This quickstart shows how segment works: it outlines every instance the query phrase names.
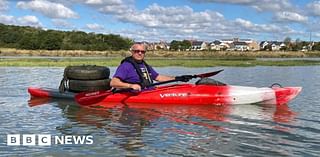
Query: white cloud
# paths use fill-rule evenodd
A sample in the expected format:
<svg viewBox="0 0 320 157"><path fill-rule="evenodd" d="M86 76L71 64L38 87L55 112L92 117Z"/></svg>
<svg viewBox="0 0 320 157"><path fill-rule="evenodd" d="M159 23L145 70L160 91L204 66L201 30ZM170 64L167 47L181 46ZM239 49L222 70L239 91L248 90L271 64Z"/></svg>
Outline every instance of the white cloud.
<svg viewBox="0 0 320 157"><path fill-rule="evenodd" d="M192 0L190 1L197 2L212 3L225 3L240 4L249 4L254 3L258 0Z"/></svg>
<svg viewBox="0 0 320 157"><path fill-rule="evenodd" d="M94 23L92 24L88 24L87 23L86 28L91 30L98 31L104 30L104 26Z"/></svg>
<svg viewBox="0 0 320 157"><path fill-rule="evenodd" d="M60 28L73 29L74 27L72 24L65 20L61 19L55 19L51 20L53 24L56 28Z"/></svg>
<svg viewBox="0 0 320 157"><path fill-rule="evenodd" d="M269 25L265 24L254 24L250 21L239 18L238 17L235 21L235 22L234 26L238 28L238 29L242 29L242 31L253 32L260 32L269 33L276 32L280 32L283 30L278 27L278 26L270 24Z"/></svg>
<svg viewBox="0 0 320 157"><path fill-rule="evenodd" d="M8 8L8 2L5 0L0 0L0 11L4 11L8 10L9 6Z"/></svg>
<svg viewBox="0 0 320 157"><path fill-rule="evenodd" d="M38 17L28 15L26 16L16 18L16 17L8 15L0 15L0 23L2 23L10 25L16 25L29 26L38 27L42 27L42 25L37 18Z"/></svg>
<svg viewBox="0 0 320 157"><path fill-rule="evenodd" d="M15 18L14 16L4 15L0 15L0 23L9 24L15 24L16 23Z"/></svg>
<svg viewBox="0 0 320 157"><path fill-rule="evenodd" d="M236 30L233 33L233 37L235 33L236 34L240 34L240 36L243 36L251 38L255 38L263 36L268 38L270 39L279 40L283 40L283 37L286 36L290 36L299 35L303 34L302 31L297 31L287 26L272 24L255 24L250 21L239 18L234 21L233 26L229 26L232 27ZM231 34L231 31L228 33Z"/></svg>
<svg viewBox="0 0 320 157"><path fill-rule="evenodd" d="M161 29L143 28L139 29L133 30L126 30L128 29L122 30L121 29L118 33L122 36L127 37L136 41L151 41L149 42L155 41L159 41L161 40L166 41L170 41L174 39L176 39L183 40L187 38L185 35L182 36L178 34L174 34L166 33L162 30Z"/></svg>
<svg viewBox="0 0 320 157"><path fill-rule="evenodd" d="M241 5L250 6L254 8L259 11L278 11L287 10L293 8L292 4L288 1L290 0L190 0L194 2L211 3L215 3L234 4Z"/></svg>
<svg viewBox="0 0 320 157"><path fill-rule="evenodd" d="M32 26L37 27L41 27L42 25L39 21L37 17L33 16L22 16L24 17L19 17L17 20L17 22L21 25Z"/></svg>
<svg viewBox="0 0 320 157"><path fill-rule="evenodd" d="M191 7L187 6L164 7L157 4L153 4L142 10L138 10L130 5L122 4L117 4L119 5L105 6L99 10L106 14L112 14L117 19L126 23L132 23L139 26L138 30L122 30L119 34L138 40L148 40L155 41L155 38L162 39L202 39L212 40L215 38L235 37L236 35L251 36L257 36L264 34L277 33L278 35L292 33L293 31L287 27L283 27L273 24L254 24L253 22L239 18L234 21L226 20L222 14L218 12L208 10L196 12ZM257 3L257 1L231 1L234 3ZM297 19L304 20L303 15Z"/></svg>
<svg viewBox="0 0 320 157"><path fill-rule="evenodd" d="M251 7L260 12L272 12L274 15L273 19L277 22L288 22L305 23L308 21L308 17L301 14L302 10L291 4L292 3L288 0L192 0L190 1L197 2L213 3L234 4L241 5ZM319 8L318 11L320 9L320 5L319 4Z"/></svg>
<svg viewBox="0 0 320 157"><path fill-rule="evenodd" d="M295 9L291 3L290 4L289 0L258 0L251 6L258 11L262 11L261 12L265 11L269 11L273 12L289 10L295 10Z"/></svg>
<svg viewBox="0 0 320 157"><path fill-rule="evenodd" d="M281 22L293 22L304 23L308 21L308 17L306 16L304 16L294 12L288 12L284 11L286 12L279 12L275 14L275 20Z"/></svg>
<svg viewBox="0 0 320 157"><path fill-rule="evenodd" d="M115 5L122 4L122 1L120 0L85 0L86 5L87 4L96 5L103 5L101 4L108 5Z"/></svg>
<svg viewBox="0 0 320 157"><path fill-rule="evenodd" d="M97 8L98 8L99 11L103 13L108 14L125 15L125 14L129 15L135 12L136 12L134 5L129 1L115 0L111 0L113 1L109 1L102 4L104 5L98 5L100 6L94 5L93 6Z"/></svg>
<svg viewBox="0 0 320 157"><path fill-rule="evenodd" d="M315 33L314 36L320 38L320 33Z"/></svg>
<svg viewBox="0 0 320 157"><path fill-rule="evenodd" d="M316 16L320 16L320 1L315 1L306 5L307 7L307 8L312 15Z"/></svg>
<svg viewBox="0 0 320 157"><path fill-rule="evenodd" d="M53 18L60 18L64 19L69 18L78 18L79 16L75 12L70 9L59 3L56 3L45 0L33 0L29 2L25 2L21 1L17 3L17 7L20 8L25 9L29 9L40 13L48 17Z"/></svg>
<svg viewBox="0 0 320 157"><path fill-rule="evenodd" d="M118 19L124 22L128 22L133 23L147 27L154 28L161 28L173 30L186 33L191 33L206 29L206 28L214 26L221 21L225 21L223 15L217 12L211 11L194 12L193 9L187 6L181 7L163 7L156 4L154 4L141 11L135 11L130 14L117 15Z"/></svg>
<svg viewBox="0 0 320 157"><path fill-rule="evenodd" d="M272 20L269 13L266 19L259 21L264 21L264 23L256 23L252 21L251 17L240 17L234 20L229 20L225 18L223 14L212 10L195 11L191 6L173 6L165 7L158 4L152 4L141 10L135 7L134 0L71 0L67 1L63 0L32 0L30 1L21 1L17 3L17 7L25 9L29 9L42 14L50 18L53 24L56 28L82 29L91 30L96 32L107 31L103 26L93 22L84 26L79 26L77 28L68 21L69 18L78 18L78 14L71 9L75 4L88 7L92 9L90 14L96 11L106 15L106 21L111 23L117 21L124 25L128 28L120 31L114 30L110 33L117 33L130 38L141 41L141 40L154 41L165 40L170 41L174 39L178 40L189 39L207 40L208 41L221 38L240 37L253 37L269 36L271 37L276 36L280 37L301 34L301 32L297 31L285 25L291 22L303 24L309 23L309 18L304 15L305 11L297 8L291 4L289 0L192 0L193 2L214 3L226 3L234 5L240 5L248 9L254 8L255 10L263 12L270 12L273 16ZM14 23L21 24L23 20L20 17L20 22L15 18L11 16L7 16L1 15L0 21L8 21L5 23ZM28 25L41 25L39 21L25 18L24 21L29 21ZM310 3L307 7L312 8L316 8L319 3ZM262 18L266 18L263 14ZM271 23L276 21L278 23Z"/></svg>

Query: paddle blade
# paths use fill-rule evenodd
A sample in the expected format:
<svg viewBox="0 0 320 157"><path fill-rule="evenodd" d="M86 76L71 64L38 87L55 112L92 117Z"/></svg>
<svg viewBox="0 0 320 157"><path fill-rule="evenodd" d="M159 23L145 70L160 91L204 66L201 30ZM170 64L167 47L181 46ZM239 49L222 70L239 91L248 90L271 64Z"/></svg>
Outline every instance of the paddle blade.
<svg viewBox="0 0 320 157"><path fill-rule="evenodd" d="M204 78L213 76L223 71L225 69L222 69L217 71L206 73L194 75L197 77Z"/></svg>
<svg viewBox="0 0 320 157"><path fill-rule="evenodd" d="M76 102L82 106L88 106L94 104L95 104L101 101L107 96L113 94L111 91L98 91L96 92L88 92L90 93L85 92L77 94L75 97Z"/></svg>

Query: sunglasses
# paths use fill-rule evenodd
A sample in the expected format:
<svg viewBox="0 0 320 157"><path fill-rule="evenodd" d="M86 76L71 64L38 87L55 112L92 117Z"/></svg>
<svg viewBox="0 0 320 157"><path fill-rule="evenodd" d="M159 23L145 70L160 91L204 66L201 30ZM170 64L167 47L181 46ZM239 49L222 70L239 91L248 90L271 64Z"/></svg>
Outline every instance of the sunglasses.
<svg viewBox="0 0 320 157"><path fill-rule="evenodd" d="M140 53L145 54L147 52L143 50L133 50L134 53Z"/></svg>

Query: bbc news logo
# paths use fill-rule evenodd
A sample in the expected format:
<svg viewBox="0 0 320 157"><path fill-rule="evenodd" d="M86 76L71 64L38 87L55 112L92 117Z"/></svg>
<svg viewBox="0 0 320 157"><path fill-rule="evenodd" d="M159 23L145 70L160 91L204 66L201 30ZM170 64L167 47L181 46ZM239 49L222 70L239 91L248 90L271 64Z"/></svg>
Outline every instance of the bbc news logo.
<svg viewBox="0 0 320 157"><path fill-rule="evenodd" d="M39 135L33 134L8 134L7 137L7 145L10 146L21 146L19 145L26 146L37 146L35 145L43 146L51 146L52 144L57 145L73 145L71 144L78 145L89 145L93 144L93 136L75 136L71 135L61 136L53 136L49 134L37 134Z"/></svg>

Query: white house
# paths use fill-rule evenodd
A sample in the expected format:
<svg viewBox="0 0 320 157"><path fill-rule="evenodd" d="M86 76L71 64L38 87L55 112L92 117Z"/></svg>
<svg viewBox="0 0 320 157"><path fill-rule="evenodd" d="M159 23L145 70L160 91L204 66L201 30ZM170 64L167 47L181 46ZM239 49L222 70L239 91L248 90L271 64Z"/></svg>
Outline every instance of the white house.
<svg viewBox="0 0 320 157"><path fill-rule="evenodd" d="M191 50L204 50L208 49L207 44L206 42L200 41L192 41L191 44Z"/></svg>

